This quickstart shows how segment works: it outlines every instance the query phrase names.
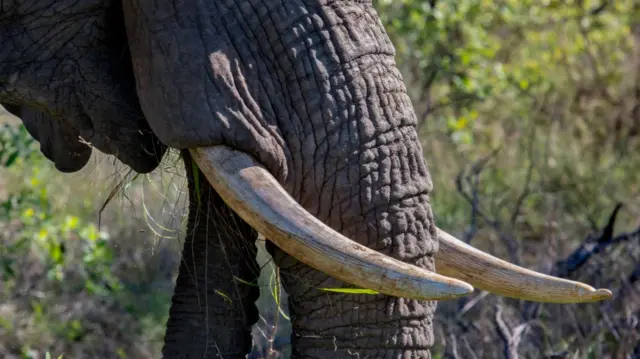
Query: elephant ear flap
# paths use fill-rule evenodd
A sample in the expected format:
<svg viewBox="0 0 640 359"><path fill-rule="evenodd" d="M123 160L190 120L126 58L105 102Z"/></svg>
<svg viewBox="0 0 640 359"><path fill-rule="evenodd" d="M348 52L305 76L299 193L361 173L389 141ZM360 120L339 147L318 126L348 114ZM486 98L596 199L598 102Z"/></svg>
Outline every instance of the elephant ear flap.
<svg viewBox="0 0 640 359"><path fill-rule="evenodd" d="M78 171L84 167L90 159L92 151L90 146L80 141L79 133L76 128L63 118L55 117L32 108L24 106L5 105L7 111L20 118L28 132L40 143L40 148L43 155L54 163L56 168L62 172L69 173Z"/></svg>

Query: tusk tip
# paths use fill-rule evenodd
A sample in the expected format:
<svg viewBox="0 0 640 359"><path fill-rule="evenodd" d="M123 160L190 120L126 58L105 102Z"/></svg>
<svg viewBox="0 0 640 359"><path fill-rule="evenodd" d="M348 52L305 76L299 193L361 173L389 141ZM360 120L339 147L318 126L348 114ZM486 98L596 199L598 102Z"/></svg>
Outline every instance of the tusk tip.
<svg viewBox="0 0 640 359"><path fill-rule="evenodd" d="M452 298L457 298L469 295L473 293L474 289L474 287L467 283L463 282L461 283L456 283L456 285L451 287L450 293L451 293Z"/></svg>
<svg viewBox="0 0 640 359"><path fill-rule="evenodd" d="M591 298L595 301L599 301L612 298L613 294L612 293L609 289L598 289L591 293Z"/></svg>
<svg viewBox="0 0 640 359"><path fill-rule="evenodd" d="M455 299L469 295L473 293L474 287L470 284L466 282L452 278L446 278L449 280L442 282L446 284L446 289L440 292L437 298L433 298L433 293L431 293L431 288L423 293L424 298L428 298L432 300L444 300Z"/></svg>
<svg viewBox="0 0 640 359"><path fill-rule="evenodd" d="M583 286L577 296L572 297L569 301L562 301L562 303L589 303L596 302L612 298L613 294L609 289L595 289L588 286Z"/></svg>
<svg viewBox="0 0 640 359"><path fill-rule="evenodd" d="M471 294L474 290L474 287L470 284L465 282L461 282L459 289L460 287L459 295L462 296Z"/></svg>

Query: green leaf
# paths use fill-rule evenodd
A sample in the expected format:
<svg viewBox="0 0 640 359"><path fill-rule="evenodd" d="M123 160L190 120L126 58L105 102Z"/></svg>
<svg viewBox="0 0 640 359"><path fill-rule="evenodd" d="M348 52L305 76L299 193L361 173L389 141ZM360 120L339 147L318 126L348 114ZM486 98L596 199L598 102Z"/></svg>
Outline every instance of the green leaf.
<svg viewBox="0 0 640 359"><path fill-rule="evenodd" d="M320 288L320 290L328 292L332 292L350 294L358 294L375 295L380 294L379 292L372 290L368 289L354 288Z"/></svg>
<svg viewBox="0 0 640 359"><path fill-rule="evenodd" d="M7 168L12 166L18 158L19 152L15 151L17 152L12 153L7 159L4 165Z"/></svg>

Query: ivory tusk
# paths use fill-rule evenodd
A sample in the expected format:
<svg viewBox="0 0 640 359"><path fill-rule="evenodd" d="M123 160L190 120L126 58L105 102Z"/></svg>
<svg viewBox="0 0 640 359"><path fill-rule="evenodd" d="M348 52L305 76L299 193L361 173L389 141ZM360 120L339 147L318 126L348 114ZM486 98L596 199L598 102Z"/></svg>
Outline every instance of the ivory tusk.
<svg viewBox="0 0 640 359"><path fill-rule="evenodd" d="M437 272L445 275L463 280L480 289L509 297L539 302L562 303L582 303L600 301L611 297L612 293L607 289L596 289L586 284L547 275L523 268L492 256L461 241L438 228L439 250L436 259Z"/></svg>
<svg viewBox="0 0 640 359"><path fill-rule="evenodd" d="M473 291L473 287L465 282L440 275L392 258L352 241L334 230L310 214L290 196L272 175L249 155L224 146L190 148L193 158L212 186L229 206L252 227L275 243L281 249L308 265L347 283L393 296L422 300L439 300L450 299L466 295Z"/></svg>

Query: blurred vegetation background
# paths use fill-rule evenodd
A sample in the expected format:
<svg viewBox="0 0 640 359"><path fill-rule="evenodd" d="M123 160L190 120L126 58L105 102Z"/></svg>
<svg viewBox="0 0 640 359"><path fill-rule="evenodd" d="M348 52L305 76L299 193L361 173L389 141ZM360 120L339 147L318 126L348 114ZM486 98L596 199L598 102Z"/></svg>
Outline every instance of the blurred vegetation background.
<svg viewBox="0 0 640 359"><path fill-rule="evenodd" d="M434 325L436 342L432 352L434 358L598 358L640 358L640 48L640 1L636 0L500 0L374 0L397 51L397 59L417 112L426 157L434 180L433 206L438 225L477 247L524 266L614 290L615 300L590 305L544 305L503 298L477 291L471 297L439 303ZM38 147L14 117L0 112L0 358L158 358L184 231L186 190L182 168L176 153L168 155L160 169L149 175L137 175L111 158L95 153L90 165L77 174L60 174L39 152ZM286 357L288 321L276 283L276 274L262 251L259 260L266 265L260 284L264 289L259 302L262 317L255 329L256 347L250 358Z"/></svg>

